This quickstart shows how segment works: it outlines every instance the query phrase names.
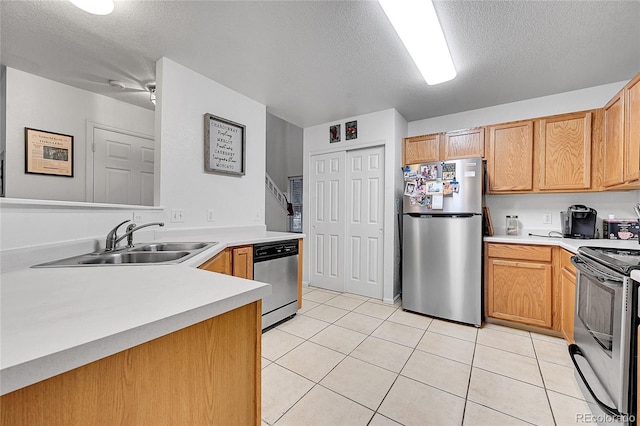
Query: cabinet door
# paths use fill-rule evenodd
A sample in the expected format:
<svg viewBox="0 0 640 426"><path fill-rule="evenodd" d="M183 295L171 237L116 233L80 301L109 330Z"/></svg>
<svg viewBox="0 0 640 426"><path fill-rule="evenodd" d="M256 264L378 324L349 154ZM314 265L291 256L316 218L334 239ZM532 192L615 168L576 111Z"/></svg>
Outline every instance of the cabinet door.
<svg viewBox="0 0 640 426"><path fill-rule="evenodd" d="M488 258L487 287L487 315L495 318L547 328L552 328L552 265L533 262L523 262Z"/></svg>
<svg viewBox="0 0 640 426"><path fill-rule="evenodd" d="M562 303L561 326L561 331L564 338L570 343L574 343L574 339L573 335L574 329L575 303L575 283L576 277L569 269L562 267L560 279L561 281Z"/></svg>
<svg viewBox="0 0 640 426"><path fill-rule="evenodd" d="M624 150L623 146L624 118L624 105L623 92L621 91L604 107L604 125L603 158L603 180L602 184L606 187L620 184L624 182Z"/></svg>
<svg viewBox="0 0 640 426"><path fill-rule="evenodd" d="M199 269L203 269L208 271L232 275L231 258L231 254L229 249L225 249L201 265L200 264Z"/></svg>
<svg viewBox="0 0 640 426"><path fill-rule="evenodd" d="M624 95L625 107L624 106L625 119L624 144L625 148L624 163L624 181L631 182L640 179L640 73L625 87Z"/></svg>
<svg viewBox="0 0 640 426"><path fill-rule="evenodd" d="M591 134L592 112L587 112L544 118L539 121L539 151L540 167L539 186L540 190L570 190L589 189L591 185Z"/></svg>
<svg viewBox="0 0 640 426"><path fill-rule="evenodd" d="M245 246L243 247L239 247L233 248L232 253L232 262L233 276L249 279L253 279L253 246Z"/></svg>
<svg viewBox="0 0 640 426"><path fill-rule="evenodd" d="M439 160L439 146L440 134L433 134L431 135L427 135L408 138L404 139L403 154L404 152L403 165L437 161Z"/></svg>
<svg viewBox="0 0 640 426"><path fill-rule="evenodd" d="M489 150L487 162L488 168L489 192L529 191L533 189L533 121L525 121L527 122L508 123L489 127Z"/></svg>
<svg viewBox="0 0 640 426"><path fill-rule="evenodd" d="M485 148L484 143L485 135L484 128L476 128L472 129L469 129L444 133L444 148L443 159L445 160L465 158L480 157L484 158L485 154Z"/></svg>

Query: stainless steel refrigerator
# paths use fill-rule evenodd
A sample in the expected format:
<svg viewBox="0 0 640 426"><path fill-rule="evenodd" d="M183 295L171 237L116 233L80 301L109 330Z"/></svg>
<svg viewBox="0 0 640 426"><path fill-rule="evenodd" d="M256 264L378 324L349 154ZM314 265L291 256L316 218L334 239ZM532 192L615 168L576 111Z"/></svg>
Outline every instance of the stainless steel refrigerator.
<svg viewBox="0 0 640 426"><path fill-rule="evenodd" d="M482 318L482 199L483 169L481 157L405 166L404 172L405 187L403 205L402 294L403 309L459 322L480 326Z"/></svg>

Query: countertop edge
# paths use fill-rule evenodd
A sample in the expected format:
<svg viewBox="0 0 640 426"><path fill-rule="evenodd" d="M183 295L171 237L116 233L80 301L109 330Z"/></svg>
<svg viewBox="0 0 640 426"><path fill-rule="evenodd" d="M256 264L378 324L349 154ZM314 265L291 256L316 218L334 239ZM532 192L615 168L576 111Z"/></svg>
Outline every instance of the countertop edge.
<svg viewBox="0 0 640 426"><path fill-rule="evenodd" d="M555 238L532 236L513 236L500 235L496 236L485 236L482 241L491 243L524 244L558 246L573 253L577 253L579 247L584 246L606 247L619 248L631 248L638 249L639 245L637 240L621 240L599 239L581 239Z"/></svg>

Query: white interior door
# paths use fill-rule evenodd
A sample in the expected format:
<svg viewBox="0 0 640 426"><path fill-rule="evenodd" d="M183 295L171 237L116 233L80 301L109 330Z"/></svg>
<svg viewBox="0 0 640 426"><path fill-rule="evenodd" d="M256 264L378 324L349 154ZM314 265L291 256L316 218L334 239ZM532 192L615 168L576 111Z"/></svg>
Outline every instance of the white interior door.
<svg viewBox="0 0 640 426"><path fill-rule="evenodd" d="M154 140L110 130L98 128L94 128L94 176L93 180L94 202L121 204L146 205L153 205L154 181Z"/></svg>
<svg viewBox="0 0 640 426"><path fill-rule="evenodd" d="M344 251L345 215L345 163L346 153L343 151L329 154L316 155L311 157L310 179L311 211L310 226L311 232L310 247L310 285L342 292L345 290L344 269L344 263L345 255Z"/></svg>
<svg viewBox="0 0 640 426"><path fill-rule="evenodd" d="M346 180L347 199L346 218L347 231L346 244L347 250L345 275L347 292L375 298L383 298L384 223L383 217L384 183L384 146L350 151L347 155Z"/></svg>

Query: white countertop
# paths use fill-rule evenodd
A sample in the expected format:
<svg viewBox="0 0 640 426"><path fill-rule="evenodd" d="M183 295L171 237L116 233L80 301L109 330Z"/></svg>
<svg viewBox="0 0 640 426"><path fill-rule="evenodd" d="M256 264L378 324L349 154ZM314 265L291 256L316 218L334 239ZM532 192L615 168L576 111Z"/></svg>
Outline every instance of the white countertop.
<svg viewBox="0 0 640 426"><path fill-rule="evenodd" d="M640 245L637 240L620 240L598 239L583 239L555 238L534 236L522 235L514 236L502 235L490 236L492 237L485 236L483 241L487 242L544 245L554 245L559 246L575 254L580 246L604 247L634 249L640 249Z"/></svg>
<svg viewBox="0 0 640 426"><path fill-rule="evenodd" d="M1 274L0 323L0 394L7 393L189 326L265 297L272 291L269 284L200 270L195 268L228 246L302 238L302 234L263 232L230 233L222 235L204 232L198 236L192 231L190 237L171 234L163 235L160 241L219 241L217 245L181 264L167 265L118 266L21 269Z"/></svg>

